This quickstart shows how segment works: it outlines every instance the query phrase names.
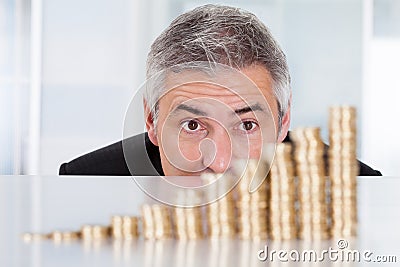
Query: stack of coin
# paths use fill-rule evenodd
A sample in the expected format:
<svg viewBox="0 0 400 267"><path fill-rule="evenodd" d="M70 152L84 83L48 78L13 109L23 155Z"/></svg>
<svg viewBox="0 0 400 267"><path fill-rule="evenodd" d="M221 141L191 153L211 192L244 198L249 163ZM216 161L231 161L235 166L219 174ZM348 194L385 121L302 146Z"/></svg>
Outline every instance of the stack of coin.
<svg viewBox="0 0 400 267"><path fill-rule="evenodd" d="M213 238L219 238L221 231L221 226L219 220L219 206L216 200L218 197L218 186L217 182L218 176L216 175L207 173L202 175L201 177L205 185L209 185L208 189L206 193L207 195L205 198L207 203L206 208L206 223L207 233L208 237Z"/></svg>
<svg viewBox="0 0 400 267"><path fill-rule="evenodd" d="M292 146L289 144L282 143L277 145L276 149L274 162L271 167L270 175L268 178L268 191L269 201L268 210L269 238L277 240L289 240L296 239L297 235L296 218L296 212L295 208L296 202L296 198L294 168L292 158Z"/></svg>
<svg viewBox="0 0 400 267"><path fill-rule="evenodd" d="M187 230L186 215L185 208L181 207L174 207L172 211L172 215L174 230L175 236L177 239L184 240L189 239L188 236Z"/></svg>
<svg viewBox="0 0 400 267"><path fill-rule="evenodd" d="M232 190L233 186L233 179L229 175L223 174L225 175L220 176L218 183L218 192L219 196L224 196L217 201L218 207L218 214L220 226L220 237L227 238L236 237L236 225L235 206L235 202L234 195Z"/></svg>
<svg viewBox="0 0 400 267"><path fill-rule="evenodd" d="M356 182L356 177L359 171L359 168L356 157L356 150L357 146L356 137L356 111L354 107L344 106L330 107L329 126L329 137L330 141L329 154L329 172L331 188L330 192L331 208L331 235L335 237L343 237L356 235L357 221L357 207L356 199L357 195Z"/></svg>
<svg viewBox="0 0 400 267"><path fill-rule="evenodd" d="M139 233L138 232L138 217L124 216L112 216L111 221L111 227L112 237L115 239L121 239L130 240L138 237Z"/></svg>
<svg viewBox="0 0 400 267"><path fill-rule="evenodd" d="M268 203L266 181L265 177L257 177L261 175L266 175L266 171L260 170L264 168L263 163L256 160L249 160L246 164L245 169L237 186L236 185L238 218L237 220L239 237L243 239L266 239L268 236L267 205ZM258 181L263 181L255 192L250 192L250 185L253 180Z"/></svg>
<svg viewBox="0 0 400 267"><path fill-rule="evenodd" d="M142 229L144 238L147 239L155 239L155 222L153 217L151 205L147 204L143 204L141 207Z"/></svg>
<svg viewBox="0 0 400 267"><path fill-rule="evenodd" d="M202 211L201 207L189 207L185 209L187 234L188 239L195 239L202 238L203 236L203 228ZM186 190L186 198L192 202L190 203L196 202L194 203L199 203L199 197L200 197L198 192L194 190ZM189 203L188 201L185 203Z"/></svg>
<svg viewBox="0 0 400 267"><path fill-rule="evenodd" d="M21 237L25 243L26 242L39 241L48 239L48 235L47 234L33 233L23 233L21 236Z"/></svg>
<svg viewBox="0 0 400 267"><path fill-rule="evenodd" d="M96 225L83 225L81 228L80 237L85 241L92 240L96 241L106 239L110 236L110 227L106 226Z"/></svg>
<svg viewBox="0 0 400 267"><path fill-rule="evenodd" d="M151 205L147 204L141 206L143 229L143 234L145 239L160 239L171 238L173 233L170 212L166 205L159 204L155 204Z"/></svg>
<svg viewBox="0 0 400 267"><path fill-rule="evenodd" d="M79 239L81 236L80 232L68 231L59 231L57 230L47 234L31 233L25 233L22 235L22 239L26 242L37 241L42 240L46 240L50 239L57 243L66 242L68 242Z"/></svg>
<svg viewBox="0 0 400 267"><path fill-rule="evenodd" d="M79 239L80 237L80 236L79 232L67 231L54 231L48 235L50 239L54 240L53 241L58 243L63 242L68 242Z"/></svg>
<svg viewBox="0 0 400 267"><path fill-rule="evenodd" d="M155 239L159 239L172 238L173 234L170 212L166 205L158 204L153 204L151 207L153 217L154 227L154 235Z"/></svg>
<svg viewBox="0 0 400 267"><path fill-rule="evenodd" d="M202 212L201 207L177 207L173 209L173 222L175 233L176 238L181 239L195 239L202 238L203 236ZM197 198L198 192L189 190L186 190L178 192L178 203L186 206L190 198L190 203L197 202L193 198Z"/></svg>
<svg viewBox="0 0 400 267"><path fill-rule="evenodd" d="M299 206L298 216L299 230L298 237L301 239L325 239L329 238L328 219L328 208L326 192L326 183L324 155L324 144L321 139L320 134L320 128L298 128L290 133L295 145L295 150L294 157L296 165L296 171L298 179L298 187L297 187Z"/></svg>
<svg viewBox="0 0 400 267"><path fill-rule="evenodd" d="M187 234L188 239L198 239L203 237L202 213L200 207L194 207L192 208L186 208L185 211Z"/></svg>
<svg viewBox="0 0 400 267"><path fill-rule="evenodd" d="M233 194L231 190L233 186L231 177L225 174L212 174L203 174L202 178L206 185L207 184L214 183L208 192L207 200L211 200L211 203L206 206L207 228L208 236L211 238L221 238L234 237L236 234L235 211L235 202ZM219 196L222 196L219 200Z"/></svg>

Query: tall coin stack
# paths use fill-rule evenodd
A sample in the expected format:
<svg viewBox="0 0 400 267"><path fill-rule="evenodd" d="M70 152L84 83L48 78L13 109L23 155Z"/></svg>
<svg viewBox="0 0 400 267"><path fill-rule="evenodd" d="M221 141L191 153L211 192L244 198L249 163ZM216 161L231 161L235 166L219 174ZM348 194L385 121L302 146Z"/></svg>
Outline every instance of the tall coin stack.
<svg viewBox="0 0 400 267"><path fill-rule="evenodd" d="M173 213L173 225L175 230L175 234L176 238L181 240L188 239L198 239L204 237L203 231L202 216L202 212L201 207L189 207L185 208L181 207L176 207L172 209ZM194 191L179 191L178 194L178 203L185 206L188 202L188 198L190 198L192 203L194 202L196 203L199 201L193 201L194 198L198 198L198 193Z"/></svg>
<svg viewBox="0 0 400 267"><path fill-rule="evenodd" d="M143 225L143 232L145 239L163 239L172 237L172 227L169 209L164 205L153 204L153 205L144 204L141 208Z"/></svg>
<svg viewBox="0 0 400 267"><path fill-rule="evenodd" d="M289 240L296 239L297 235L296 218L296 212L295 208L296 200L294 168L292 158L292 146L289 144L282 143L277 145L276 149L274 162L271 167L270 175L268 179L268 186L269 206L268 210L269 226L269 238L277 240Z"/></svg>
<svg viewBox="0 0 400 267"><path fill-rule="evenodd" d="M267 179L263 179L267 173L260 170L265 166L258 166L263 163L256 160L249 160L246 165L246 167L240 181L236 187L237 199L237 205L238 217L237 221L238 227L238 236L243 239L266 239L268 236L268 229L267 210L268 202L266 182ZM250 193L250 183L254 180L261 181L261 178L263 181L260 186L256 191ZM257 177L260 175L264 175L264 177Z"/></svg>
<svg viewBox="0 0 400 267"><path fill-rule="evenodd" d="M343 237L356 235L357 221L357 187L356 177L359 171L359 168L356 157L356 150L357 146L356 137L356 111L354 107L344 106L330 107L329 122L329 137L330 141L329 154L329 172L331 187L330 193L331 205L331 235L334 237Z"/></svg>
<svg viewBox="0 0 400 267"><path fill-rule="evenodd" d="M205 183L215 183L213 187L207 192L209 200L217 199L206 206L207 228L208 236L213 239L218 238L227 238L236 236L235 213L235 202L232 191L232 179L224 174L208 174L203 174L202 178ZM219 200L219 196L223 196Z"/></svg>
<svg viewBox="0 0 400 267"><path fill-rule="evenodd" d="M298 179L298 198L299 204L298 219L299 229L298 238L303 239L316 240L329 238L328 219L328 208L326 192L326 181L324 156L324 144L321 139L320 134L320 128L314 127L312 128L299 128L294 130L291 134L293 138L295 146L294 158L296 163L296 171Z"/></svg>

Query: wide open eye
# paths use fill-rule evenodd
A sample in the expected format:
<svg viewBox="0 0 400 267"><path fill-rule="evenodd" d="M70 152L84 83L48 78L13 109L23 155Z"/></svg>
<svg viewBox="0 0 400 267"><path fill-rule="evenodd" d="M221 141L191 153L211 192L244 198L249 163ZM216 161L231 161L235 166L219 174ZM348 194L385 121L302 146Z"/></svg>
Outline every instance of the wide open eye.
<svg viewBox="0 0 400 267"><path fill-rule="evenodd" d="M182 127L185 131L190 132L194 132L198 131L202 129L200 123L198 121L194 120L189 120L182 123Z"/></svg>
<svg viewBox="0 0 400 267"><path fill-rule="evenodd" d="M249 132L251 132L255 130L258 126L258 124L256 122L252 121L242 121L239 125L238 129L242 131Z"/></svg>

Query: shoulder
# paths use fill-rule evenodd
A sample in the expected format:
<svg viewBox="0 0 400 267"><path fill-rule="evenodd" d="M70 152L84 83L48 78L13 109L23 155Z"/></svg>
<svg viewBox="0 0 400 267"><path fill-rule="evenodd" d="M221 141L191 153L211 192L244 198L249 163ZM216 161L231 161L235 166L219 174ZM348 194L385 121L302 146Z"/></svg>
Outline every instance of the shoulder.
<svg viewBox="0 0 400 267"><path fill-rule="evenodd" d="M115 175L119 176L142 175L157 175L162 172L158 149L149 140L146 132L117 142L91 152L78 157L67 163L63 163L60 167L59 172L60 175L107 175L111 176ZM149 164L145 166L143 163L146 159L151 162L151 169ZM131 175L130 169L134 171ZM154 165L157 171L154 171Z"/></svg>
<svg viewBox="0 0 400 267"><path fill-rule="evenodd" d="M130 175L126 164L124 159L122 147L122 140L107 146L88 153L78 157L67 163L63 163L60 168L59 173L61 175Z"/></svg>

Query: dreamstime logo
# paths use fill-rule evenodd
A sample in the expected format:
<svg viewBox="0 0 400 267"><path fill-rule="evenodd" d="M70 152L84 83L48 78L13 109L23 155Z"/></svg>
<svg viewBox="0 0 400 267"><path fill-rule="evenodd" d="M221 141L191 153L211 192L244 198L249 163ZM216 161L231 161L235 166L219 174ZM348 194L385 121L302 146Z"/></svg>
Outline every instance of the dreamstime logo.
<svg viewBox="0 0 400 267"><path fill-rule="evenodd" d="M343 239L339 239L336 244L336 248L328 247L330 248L318 251L314 249L308 249L300 251L296 249L288 250L270 250L267 245L262 249L257 252L257 256L260 261L281 262L322 262L326 261L335 262L355 262L392 263L397 262L397 256L393 255L375 255L371 250L352 250L348 248L349 244L347 240Z"/></svg>
<svg viewBox="0 0 400 267"><path fill-rule="evenodd" d="M124 123L123 151L126 163L137 185L149 196L168 205L184 207L200 206L215 201L226 195L239 181L245 175L250 176L249 192L255 192L267 176L274 156L277 134L273 113L264 95L254 82L238 70L225 65L206 62L193 62L174 66L158 73L146 81L135 94L127 110ZM158 176L157 169L157 162L148 150L149 142L155 143L159 148L162 166L165 174L174 176ZM147 130L137 126L144 127L145 122L150 135L134 135ZM143 113L146 121L141 120ZM149 174L153 177L142 177ZM213 179L208 178L214 173Z"/></svg>

